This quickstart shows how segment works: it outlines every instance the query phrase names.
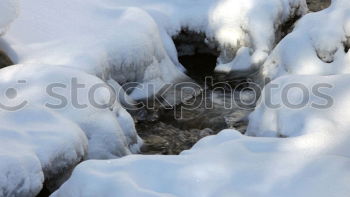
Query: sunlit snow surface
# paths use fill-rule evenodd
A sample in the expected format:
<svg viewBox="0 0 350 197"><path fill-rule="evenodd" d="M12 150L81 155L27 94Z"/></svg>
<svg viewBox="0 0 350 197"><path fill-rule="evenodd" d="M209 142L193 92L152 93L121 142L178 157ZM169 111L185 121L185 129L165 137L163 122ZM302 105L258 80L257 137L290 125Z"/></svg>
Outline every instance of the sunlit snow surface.
<svg viewBox="0 0 350 197"><path fill-rule="evenodd" d="M287 139L269 138L255 138L243 136L238 132L233 130L226 130L217 135L205 138L196 144L190 151L186 151L178 156L128 156L119 160L101 161L87 161L81 164L75 169L71 178L57 191L52 196L59 197L97 196L101 195L110 197L115 196L170 196L193 197L211 196L230 197L234 196L241 197L259 196L264 197L278 197L283 196L292 197L297 196L306 197L313 196L326 197L330 196L345 197L349 195L350 167L349 151L344 147L343 151L347 152L347 155L339 155L337 151L333 151L333 147L327 144L331 139L315 134L301 137ZM349 135L344 135L339 141L349 139Z"/></svg>
<svg viewBox="0 0 350 197"><path fill-rule="evenodd" d="M264 64L262 70L263 77L273 79L283 75L292 74L308 75L312 74L317 75L327 75L349 73L350 71L350 54L348 50L350 46L350 2L346 0L334 0L330 7L319 12L307 14L298 21L293 32L285 37L277 46Z"/></svg>

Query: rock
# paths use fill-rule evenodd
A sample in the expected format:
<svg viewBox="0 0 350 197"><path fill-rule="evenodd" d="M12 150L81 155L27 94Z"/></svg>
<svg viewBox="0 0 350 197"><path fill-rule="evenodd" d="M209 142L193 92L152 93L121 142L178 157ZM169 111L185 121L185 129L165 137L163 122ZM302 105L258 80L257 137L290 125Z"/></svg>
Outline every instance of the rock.
<svg viewBox="0 0 350 197"><path fill-rule="evenodd" d="M0 69L8 66L13 65L13 63L9 57L2 51L0 49Z"/></svg>
<svg viewBox="0 0 350 197"><path fill-rule="evenodd" d="M315 12L322 10L330 6L331 2L331 0L307 0L307 4L309 8L310 11Z"/></svg>

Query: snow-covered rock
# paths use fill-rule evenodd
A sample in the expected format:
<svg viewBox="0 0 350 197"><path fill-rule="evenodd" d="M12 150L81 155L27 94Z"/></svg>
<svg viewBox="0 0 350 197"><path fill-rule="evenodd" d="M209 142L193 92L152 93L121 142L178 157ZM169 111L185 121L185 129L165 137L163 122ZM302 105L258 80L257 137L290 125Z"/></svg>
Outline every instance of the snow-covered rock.
<svg viewBox="0 0 350 197"><path fill-rule="evenodd" d="M329 8L326 9L319 12L307 14L298 21L293 32L286 36L277 46L273 51L271 55L266 61L262 68L262 74L263 78L267 78L274 79L280 76L288 74L297 74L308 75L312 74L317 75L327 75L349 73L350 71L350 54L348 50L350 46L350 2L347 0L334 0Z"/></svg>
<svg viewBox="0 0 350 197"><path fill-rule="evenodd" d="M12 112L0 111L0 192L0 196L9 197L25 197L36 196L42 188L45 179L48 188L54 189L57 188L75 166L85 158L87 150L87 139L83 132L79 126L56 113L35 105L29 105L20 110Z"/></svg>
<svg viewBox="0 0 350 197"><path fill-rule="evenodd" d="M6 30L10 24L16 17L18 13L18 0L2 0L0 3L0 35L4 34Z"/></svg>
<svg viewBox="0 0 350 197"><path fill-rule="evenodd" d="M25 64L8 67L0 70L0 92L4 92L1 97L1 105L6 107L4 109L12 111L25 104L36 104L55 111L76 124L84 131L89 140L88 158L100 159L117 158L132 153L137 153L141 144L141 140L138 136L135 129L133 120L129 113L121 106L116 98L115 92L110 90L109 86L95 76L68 67L44 65Z"/></svg>
<svg viewBox="0 0 350 197"><path fill-rule="evenodd" d="M321 136L313 135L287 139L269 138L256 138L245 136L234 130L226 130L215 136L206 137L200 141L190 150L184 152L178 156L128 156L118 160L100 161L87 161L79 165L74 171L70 179L57 191L52 195L53 197L120 196L157 196L186 197L191 196L196 197L211 196L230 197L234 196L247 197L253 196L262 197L278 197L282 196L291 197L297 196L304 197L314 196L323 197L333 196L342 197L348 196L349 192L350 171L349 146L346 141L350 138L349 132L336 142L343 145L343 155L333 148L334 143L327 143L334 139Z"/></svg>
<svg viewBox="0 0 350 197"><path fill-rule="evenodd" d="M333 133L335 134L345 132L349 132L350 122L348 118L350 115L350 111L346 109L350 106L350 90L347 84L350 83L350 74L343 75L323 76L315 76L291 75L280 77L266 85L262 94L259 104L251 115L247 132L248 135L259 136L285 136L283 137L304 135L311 132L322 133Z"/></svg>
<svg viewBox="0 0 350 197"><path fill-rule="evenodd" d="M88 0L83 2L78 0L67 0L52 2L48 1L38 2L29 0L22 2L20 15L4 38L3 45L15 63L35 63L71 66L95 75L106 81L114 80L123 85L129 82L138 82L138 86L133 83L128 91L134 99L144 99L157 93L165 84L186 81L191 81L188 77L177 69L164 48L161 35L158 27L153 18L142 9L117 7L119 4L109 1L98 1Z"/></svg>

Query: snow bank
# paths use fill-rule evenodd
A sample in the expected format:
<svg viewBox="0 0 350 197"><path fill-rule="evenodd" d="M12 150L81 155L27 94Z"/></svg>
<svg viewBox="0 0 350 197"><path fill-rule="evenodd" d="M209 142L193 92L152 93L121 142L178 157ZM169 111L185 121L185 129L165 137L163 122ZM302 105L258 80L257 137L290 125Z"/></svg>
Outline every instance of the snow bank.
<svg viewBox="0 0 350 197"><path fill-rule="evenodd" d="M18 10L18 1L16 0L2 0L0 3L0 14L1 12L0 19L0 35L4 34L5 32L5 31L11 22L16 18Z"/></svg>
<svg viewBox="0 0 350 197"><path fill-rule="evenodd" d="M334 0L329 8L319 12L307 14L298 21L293 32L288 35L279 43L263 66L262 73L263 77L273 79L286 74L302 74L329 75L334 74L349 73L350 69L350 56L348 52L350 44L350 4L348 0Z"/></svg>
<svg viewBox="0 0 350 197"><path fill-rule="evenodd" d="M304 197L313 196L326 197L330 196L345 197L349 195L350 168L349 149L343 149L347 157L336 155L337 151L332 151L332 144L327 144L327 139L317 135L290 139L266 138L255 138L243 136L238 132L233 130L226 130L215 136L206 137L199 142L189 151L185 151L179 156L128 156L118 160L102 161L87 161L81 164L75 169L71 178L57 191L51 196L56 197L105 196L176 196L180 197L197 196L225 196L229 197L238 196L278 197L283 196L289 197L299 196ZM345 135L348 140L350 135ZM319 140L325 140L322 144Z"/></svg>
<svg viewBox="0 0 350 197"><path fill-rule="evenodd" d="M113 91L109 91L108 87L103 81L96 77L68 67L24 64L8 67L0 70L0 91L6 93L1 98L2 104L9 107L5 109L13 110L13 106L19 106L25 102L29 104L33 103L55 111L71 121L79 125L89 139L89 147L88 158L101 159L114 158L126 155L132 152L136 153L141 145L141 141L136 132L132 118L128 112L120 106L118 100L113 99L115 96ZM10 89L14 89L16 93L11 93Z"/></svg>
<svg viewBox="0 0 350 197"><path fill-rule="evenodd" d="M28 106L19 111L13 112L7 112L1 111L0 116L0 175L0 196L8 197L13 196L23 197L34 196L39 193L45 180L48 187L53 189L57 187L70 171L85 157L87 149L87 140L81 129L75 124L56 113L49 111L38 106Z"/></svg>

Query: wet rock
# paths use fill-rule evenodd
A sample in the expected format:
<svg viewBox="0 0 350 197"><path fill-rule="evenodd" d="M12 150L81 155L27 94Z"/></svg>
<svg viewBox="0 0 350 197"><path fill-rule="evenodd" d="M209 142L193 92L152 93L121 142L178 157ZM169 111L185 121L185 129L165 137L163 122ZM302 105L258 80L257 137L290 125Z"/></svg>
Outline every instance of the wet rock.
<svg viewBox="0 0 350 197"><path fill-rule="evenodd" d="M198 141L202 138L217 133L212 130L208 128L202 130L198 129L185 130L177 128L171 125L159 121L157 122L141 122L137 123L137 129L141 137L144 141L144 145L142 148L142 154L154 154L173 155L178 154L184 150L188 150Z"/></svg>
<svg viewBox="0 0 350 197"><path fill-rule="evenodd" d="M165 153L166 149L169 145L169 142L167 140L160 136L156 135L150 135L146 137L145 137L144 141L145 145L142 149L144 152L153 151L159 152L161 153Z"/></svg>
<svg viewBox="0 0 350 197"><path fill-rule="evenodd" d="M145 144L141 151L145 154L178 154L184 150L190 149L197 141L204 137L217 134L221 130L229 128L233 128L243 133L245 132L247 125L246 117L254 108L256 97L248 91L229 91L227 92L208 90L199 95L188 102L176 106L172 109L165 109L157 108L152 112L158 115L151 115L158 118L144 119L138 120L136 127L139 134ZM252 103L251 106L241 106L242 102L248 103ZM153 114L150 110L147 114Z"/></svg>
<svg viewBox="0 0 350 197"><path fill-rule="evenodd" d="M216 134L214 132L214 131L208 128L204 129L200 131L199 130L199 135L201 138L205 137Z"/></svg>
<svg viewBox="0 0 350 197"><path fill-rule="evenodd" d="M8 66L13 65L13 63L9 57L2 51L0 49L0 69Z"/></svg>
<svg viewBox="0 0 350 197"><path fill-rule="evenodd" d="M330 6L331 2L331 0L307 0L307 4L309 8L310 11L315 12L322 10Z"/></svg>

